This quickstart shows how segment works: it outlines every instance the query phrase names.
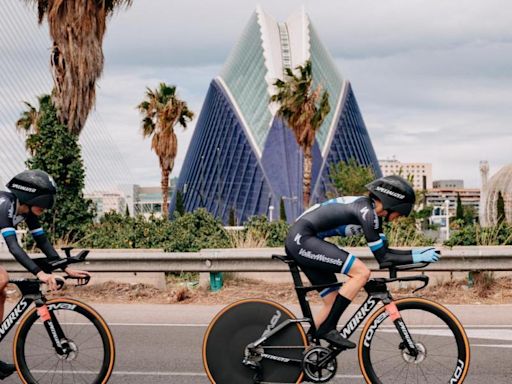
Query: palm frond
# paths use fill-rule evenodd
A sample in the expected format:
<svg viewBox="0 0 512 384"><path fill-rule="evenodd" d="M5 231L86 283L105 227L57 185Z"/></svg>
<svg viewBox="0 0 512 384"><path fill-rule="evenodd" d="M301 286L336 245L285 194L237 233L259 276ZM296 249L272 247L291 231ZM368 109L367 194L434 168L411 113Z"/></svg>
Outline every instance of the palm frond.
<svg viewBox="0 0 512 384"><path fill-rule="evenodd" d="M155 125L153 121L150 117L147 117L142 120L142 127L143 137L145 138L152 135L155 131Z"/></svg>
<svg viewBox="0 0 512 384"><path fill-rule="evenodd" d="M95 0L98 5L104 4L105 11L108 15L112 15L117 9L124 8L128 8L132 5L133 1L134 0Z"/></svg>

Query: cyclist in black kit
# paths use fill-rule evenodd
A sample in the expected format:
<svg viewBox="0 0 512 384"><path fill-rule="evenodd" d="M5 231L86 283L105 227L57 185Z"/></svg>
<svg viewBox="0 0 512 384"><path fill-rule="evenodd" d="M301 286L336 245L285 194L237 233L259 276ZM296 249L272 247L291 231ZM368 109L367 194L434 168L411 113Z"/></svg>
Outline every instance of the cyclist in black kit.
<svg viewBox="0 0 512 384"><path fill-rule="evenodd" d="M382 227L383 218L390 222L400 216L408 216L412 210L415 200L414 190L408 182L399 176L385 176L366 185L370 196L348 197L339 197L311 207L300 216L290 230L285 243L287 250L295 259L313 285L335 283L337 279L334 273L342 273L350 277L340 289L330 287L319 292L325 305L315 319L319 337L340 348L355 348L355 344L341 336L336 330L336 326L342 314L370 277L370 270L353 255L322 239L333 236L349 236L363 234L381 269L396 265L439 261L440 255L432 248L409 250L396 250L389 248Z"/></svg>
<svg viewBox="0 0 512 384"><path fill-rule="evenodd" d="M50 261L61 259L47 238L39 223L38 217L47 209L52 209L57 191L55 183L47 173L39 170L28 170L17 175L6 185L11 192L0 191L0 231L10 252L16 259L22 265L53 290L57 288L56 275L44 273L19 245L16 235L16 226L25 221L37 245ZM3 318L6 296L5 289L9 279L6 270L0 266L0 322ZM2 380L12 374L15 370L14 365L0 361L0 379ZM71 277L84 277L90 274L85 271L76 270L66 267L64 271Z"/></svg>

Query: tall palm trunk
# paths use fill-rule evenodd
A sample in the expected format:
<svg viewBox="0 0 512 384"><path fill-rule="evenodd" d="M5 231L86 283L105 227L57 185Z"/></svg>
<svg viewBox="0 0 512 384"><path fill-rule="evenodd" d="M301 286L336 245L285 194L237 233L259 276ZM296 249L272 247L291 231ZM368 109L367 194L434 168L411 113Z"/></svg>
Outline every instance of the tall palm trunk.
<svg viewBox="0 0 512 384"><path fill-rule="evenodd" d="M54 40L51 63L54 80L56 86L52 98L58 109L61 121L68 126L71 132L79 134L85 124L87 117L95 102L95 83L97 78L101 76L104 60L102 49L102 42L105 30L106 13L104 7L98 7L94 1L67 0L62 2L56 2L48 17L51 35Z"/></svg>
<svg viewBox="0 0 512 384"><path fill-rule="evenodd" d="M70 132L79 135L84 126L88 115L95 103L95 83L102 73L104 62L102 45L107 23L107 17L111 15L115 9L122 5L131 6L131 0L26 0L26 2L37 4L39 23L46 17L48 21L50 35L53 41L53 45L50 60L55 87L52 93L52 99L58 110L59 120L68 127Z"/></svg>
<svg viewBox="0 0 512 384"><path fill-rule="evenodd" d="M169 217L168 216L168 204L169 184L169 180L170 170L167 168L162 168L161 171L161 187L163 196L162 211L162 216L165 218Z"/></svg>
<svg viewBox="0 0 512 384"><path fill-rule="evenodd" d="M310 208L309 207L311 196L311 189L312 167L312 147L308 146L304 150L304 160L303 165L304 169L303 180L303 199L304 209Z"/></svg>

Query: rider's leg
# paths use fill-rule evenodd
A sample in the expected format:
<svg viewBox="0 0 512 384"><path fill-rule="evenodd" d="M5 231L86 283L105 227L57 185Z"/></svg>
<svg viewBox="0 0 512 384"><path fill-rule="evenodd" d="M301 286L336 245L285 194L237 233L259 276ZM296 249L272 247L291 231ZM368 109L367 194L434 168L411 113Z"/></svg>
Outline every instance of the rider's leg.
<svg viewBox="0 0 512 384"><path fill-rule="evenodd" d="M341 296L347 300L348 300L347 306L354 299L361 288L365 285L369 278L371 273L364 263L357 259L356 259L347 274L349 278L340 289L338 292L332 292L322 298L323 300L323 306L320 311L315 317L315 323L317 327L325 321L330 313L338 296ZM340 303L338 307L341 312L336 322L337 322L346 308Z"/></svg>
<svg viewBox="0 0 512 384"><path fill-rule="evenodd" d="M0 267L0 321L3 320L4 308L5 303L6 299L6 294L5 290L9 280L7 271L2 267ZM15 367L13 364L7 363L0 361L0 381L7 377L11 375L15 371Z"/></svg>
<svg viewBox="0 0 512 384"><path fill-rule="evenodd" d="M3 320L5 302L6 300L6 288L9 279L7 271L2 267L0 267L0 321Z"/></svg>
<svg viewBox="0 0 512 384"><path fill-rule="evenodd" d="M358 293L364 286L368 281L370 277L371 272L365 264L358 259L356 259L351 268L346 274L350 277L339 290L340 295L346 297L352 301L356 297Z"/></svg>

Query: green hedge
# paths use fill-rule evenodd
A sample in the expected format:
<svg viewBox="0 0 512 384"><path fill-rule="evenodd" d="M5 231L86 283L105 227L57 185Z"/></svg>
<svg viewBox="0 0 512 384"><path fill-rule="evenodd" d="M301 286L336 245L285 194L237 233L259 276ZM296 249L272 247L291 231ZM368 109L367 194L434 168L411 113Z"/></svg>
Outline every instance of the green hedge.
<svg viewBox="0 0 512 384"><path fill-rule="evenodd" d="M124 248L161 248L170 252L193 252L205 248L223 248L229 246L228 236L221 223L217 220L204 209L199 209L192 213L186 213L182 216L178 215L174 220L170 221L163 218L150 217L148 220L141 216L133 218L116 213L108 213L97 223L85 227L86 236L76 243L77 246L88 248L107 248L111 249Z"/></svg>

